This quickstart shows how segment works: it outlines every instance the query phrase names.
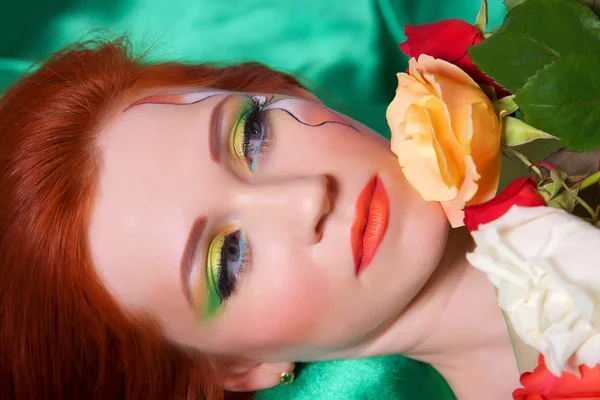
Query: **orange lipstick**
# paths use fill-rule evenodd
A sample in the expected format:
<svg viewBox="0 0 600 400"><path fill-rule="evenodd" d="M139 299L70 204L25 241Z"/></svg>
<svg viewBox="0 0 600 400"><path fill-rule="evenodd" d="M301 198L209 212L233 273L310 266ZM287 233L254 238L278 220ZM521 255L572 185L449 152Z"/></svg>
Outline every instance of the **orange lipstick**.
<svg viewBox="0 0 600 400"><path fill-rule="evenodd" d="M356 216L351 229L351 241L356 275L360 274L371 262L384 235L387 227L389 212L389 201L382 181L375 175L366 185L361 192L357 201L356 208Z"/></svg>

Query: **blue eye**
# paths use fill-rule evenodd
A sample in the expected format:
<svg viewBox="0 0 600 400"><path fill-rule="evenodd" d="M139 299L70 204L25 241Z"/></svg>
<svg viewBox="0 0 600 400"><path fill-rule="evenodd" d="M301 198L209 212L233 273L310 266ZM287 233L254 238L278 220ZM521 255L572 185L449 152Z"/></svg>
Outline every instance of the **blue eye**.
<svg viewBox="0 0 600 400"><path fill-rule="evenodd" d="M246 118L244 123L243 146L243 153L249 168L253 172L255 172L257 168L259 159L264 150L263 145L264 147L266 136L265 125L263 120L263 116L260 110L260 106L257 101L253 101L253 107Z"/></svg>
<svg viewBox="0 0 600 400"><path fill-rule="evenodd" d="M268 141L268 137L265 125L264 116L263 112L261 110L261 105L259 101L252 97L248 97L249 107L248 111L245 115L243 123L243 143L242 147L245 160L250 171L255 172L257 168L260 157L263 153Z"/></svg>
<svg viewBox="0 0 600 400"><path fill-rule="evenodd" d="M235 287L236 276L247 260L248 255L246 241L243 231L237 230L224 237L223 243L220 252L218 271L218 289L222 301L230 296Z"/></svg>
<svg viewBox="0 0 600 400"><path fill-rule="evenodd" d="M246 236L243 231L232 225L225 228L218 233L209 246L206 263L206 273L208 285L208 290L206 294L205 311L206 315L210 317L218 311L221 304L227 300L235 291L238 280L241 278L248 265L251 265L251 255L250 246Z"/></svg>
<svg viewBox="0 0 600 400"><path fill-rule="evenodd" d="M271 144L271 138L263 109L263 103L259 97L245 96L240 108L239 115L233 128L230 138L230 150L235 162L239 164L241 168L245 169L250 173L256 172L258 168L265 149Z"/></svg>

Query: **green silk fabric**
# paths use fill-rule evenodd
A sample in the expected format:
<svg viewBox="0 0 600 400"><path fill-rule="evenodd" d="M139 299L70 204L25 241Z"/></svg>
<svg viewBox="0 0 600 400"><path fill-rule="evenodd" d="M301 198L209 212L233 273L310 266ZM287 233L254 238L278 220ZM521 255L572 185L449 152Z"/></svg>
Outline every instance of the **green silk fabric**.
<svg viewBox="0 0 600 400"><path fill-rule="evenodd" d="M30 65L71 42L91 37L90 31L101 29L121 34L128 33L137 47L151 45L153 60L208 61L223 62L258 61L280 70L295 74L328 105L370 126L380 133L389 136L384 112L397 87L396 72L405 70L407 59L396 47L404 39L403 28L405 24L425 23L447 18L461 18L474 23L480 4L480 0L254 0L36 0L24 1L8 0L3 3L0 15L0 92L17 79ZM504 13L502 0L490 0L490 26L500 26Z"/></svg>
<svg viewBox="0 0 600 400"><path fill-rule="evenodd" d="M363 359L341 360L303 364L298 364L296 368L296 379L291 385L279 385L273 388L258 392L253 400L407 400L452 400L456 399L450 388L436 370L426 364L414 361L399 355L390 355Z"/></svg>
<svg viewBox="0 0 600 400"><path fill-rule="evenodd" d="M384 111L394 95L397 82L395 74L406 69L407 59L398 49L398 44L404 40L403 25L425 23L448 18L460 18L474 23L480 4L480 0L196 0L54 0L4 1L0 15L0 92L4 90L37 62L68 43L93 37L92 31L100 29L120 34L128 34L135 47L151 46L151 61L172 60L191 62L225 62L258 61L277 69L294 74L328 105L366 124L385 136L390 137ZM323 400L344 399L454 399L451 391L439 374L427 365L396 355L369 359L320 362L300 365L296 382L288 386L280 386L257 394L258 400L317 399ZM489 0L490 27L499 27L505 14L502 0Z"/></svg>

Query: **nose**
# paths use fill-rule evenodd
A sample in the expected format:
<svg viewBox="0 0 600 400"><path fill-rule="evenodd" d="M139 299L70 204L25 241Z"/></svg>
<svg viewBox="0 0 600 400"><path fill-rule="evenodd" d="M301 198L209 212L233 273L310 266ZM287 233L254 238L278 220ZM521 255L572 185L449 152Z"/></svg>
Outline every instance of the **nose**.
<svg viewBox="0 0 600 400"><path fill-rule="evenodd" d="M265 216L272 223L276 224L280 229L284 229L290 232L305 243L313 244L319 242L322 236L322 228L324 221L332 206L331 194L332 190L330 179L324 175L283 180L276 182L254 185L246 191L247 195L243 196L246 210L257 215Z"/></svg>

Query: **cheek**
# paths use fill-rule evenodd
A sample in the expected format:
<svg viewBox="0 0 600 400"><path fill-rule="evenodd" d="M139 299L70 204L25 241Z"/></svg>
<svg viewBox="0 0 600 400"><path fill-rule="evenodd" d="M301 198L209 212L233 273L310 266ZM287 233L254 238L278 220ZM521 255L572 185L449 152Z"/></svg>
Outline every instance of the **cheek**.
<svg viewBox="0 0 600 400"><path fill-rule="evenodd" d="M317 269L305 255L299 254L294 257L279 258L281 262L260 264L261 271L254 276L245 291L239 294L244 303L238 307L239 312L235 319L244 326L250 326L254 328L244 333L247 347L259 348L264 347L271 351L275 350L279 346L290 346L304 344L321 325L320 320L324 314L323 305L328 304L333 292L325 285L317 272Z"/></svg>
<svg viewBox="0 0 600 400"><path fill-rule="evenodd" d="M414 294L422 288L440 262L444 252L449 230L449 226L446 218L438 203L427 203L420 199L414 199L415 206L403 216L403 229L398 241L402 244L402 259L405 264L413 267L406 269L408 281L413 283L411 290Z"/></svg>
<svg viewBox="0 0 600 400"><path fill-rule="evenodd" d="M389 151L389 143L384 139L369 132L362 135L347 127L337 124L327 124L320 127L307 127L296 122L286 114L274 122L274 132L275 138L272 146L268 149L261 165L261 176L271 178L284 178L295 175L320 173L324 171L331 172L340 175L353 174L353 171L367 171L376 169L391 160L398 164L391 156L394 154Z"/></svg>
<svg viewBox="0 0 600 400"><path fill-rule="evenodd" d="M292 343L309 335L317 326L324 304L328 303L329 293L318 278L309 274L287 274L280 279L278 286L271 286L268 299L263 306L255 310L261 312L260 320L264 324L265 330L269 331L272 338L279 338L284 342Z"/></svg>
<svg viewBox="0 0 600 400"><path fill-rule="evenodd" d="M386 140L360 124L345 117L341 117L331 113L330 111L324 112L319 108L318 115L311 115L310 112L305 112L305 120L310 121L310 125L299 121L296 116L287 111L275 109L267 112L267 119L269 127L276 140L292 137L295 140L307 136L311 136L311 139L318 141L320 146L329 146L336 148L346 145L347 141L356 141L363 142L365 138L374 139L383 143L387 142Z"/></svg>

